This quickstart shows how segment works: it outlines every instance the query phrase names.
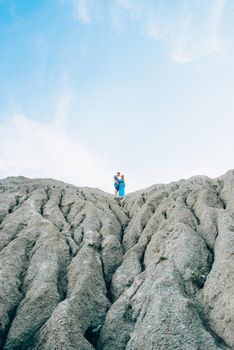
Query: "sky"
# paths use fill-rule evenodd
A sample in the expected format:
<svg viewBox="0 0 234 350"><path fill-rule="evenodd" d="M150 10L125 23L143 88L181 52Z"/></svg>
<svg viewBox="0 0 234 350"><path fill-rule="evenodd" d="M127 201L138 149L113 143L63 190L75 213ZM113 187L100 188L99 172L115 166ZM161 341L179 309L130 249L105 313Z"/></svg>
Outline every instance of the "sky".
<svg viewBox="0 0 234 350"><path fill-rule="evenodd" d="M199 174L216 177L233 168L234 138L234 0L19 0L0 0L0 179L8 176L45 177L58 179L80 186L97 187L113 193L113 174L120 170L126 177L126 191L130 192L158 183L166 183Z"/></svg>

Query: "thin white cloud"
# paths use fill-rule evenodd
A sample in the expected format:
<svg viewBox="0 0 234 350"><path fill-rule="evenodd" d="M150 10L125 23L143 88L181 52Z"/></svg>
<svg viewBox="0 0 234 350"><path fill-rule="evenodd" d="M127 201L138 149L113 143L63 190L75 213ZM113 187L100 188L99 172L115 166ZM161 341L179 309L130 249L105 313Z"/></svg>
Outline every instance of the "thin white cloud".
<svg viewBox="0 0 234 350"><path fill-rule="evenodd" d="M119 160L114 164L105 158L102 154L98 154L80 142L67 131L57 124L53 123L46 123L35 121L23 115L17 115L5 121L0 123L0 179L10 176L16 176L21 175L33 178L52 178L60 180L80 186L97 187L109 192L113 192L113 172L119 169ZM218 176L227 171L229 162L224 162L216 168L212 168L208 163L205 167L203 160L199 169L194 169L192 163L186 167L173 167L169 168L165 166L156 169L151 163L147 176L145 176L145 167L143 172L129 170L126 175L127 179L127 192L138 190L157 183L163 183L173 181L192 176L196 174L205 174L212 177Z"/></svg>
<svg viewBox="0 0 234 350"><path fill-rule="evenodd" d="M23 115L16 115L0 124L0 178L16 175L23 175L29 177L49 177L62 180L82 186L98 187L108 191L112 191L112 172L113 170L103 156L89 149L75 138L70 135L70 133L57 124L53 123L46 123L35 121Z"/></svg>
<svg viewBox="0 0 234 350"><path fill-rule="evenodd" d="M174 61L181 63L190 62L205 55L214 54L220 52L222 48L221 39L219 35L219 27L225 3L225 0L213 0L212 4L207 8L203 1L198 2L194 8L187 4L186 10L183 15L177 23L174 23L173 31L170 36L171 56Z"/></svg>
<svg viewBox="0 0 234 350"><path fill-rule="evenodd" d="M74 17L75 19L80 21L84 24L87 25L91 23L92 21L91 11L92 9L92 0L72 0L73 4L73 9Z"/></svg>
<svg viewBox="0 0 234 350"><path fill-rule="evenodd" d="M160 39L161 35L161 30L159 25L157 21L158 20L149 19L151 20L147 21L146 27L146 31L147 35L148 35L154 38L155 39Z"/></svg>
<svg viewBox="0 0 234 350"><path fill-rule="evenodd" d="M169 54L172 60L178 63L182 63L189 62L205 55L221 52L222 46L222 41L219 35L219 27L223 12L224 7L226 0L210 0L204 3L204 0L181 0L169 6L164 0L151 1L127 0L112 0L112 11L111 9L113 25L120 34L129 29L129 21L136 21L139 33L147 35L157 40L161 40L169 49Z"/></svg>
<svg viewBox="0 0 234 350"><path fill-rule="evenodd" d="M142 15L143 17L145 7L144 6L143 2L142 2L138 0L115 0L115 5L117 9L127 12L132 20L142 20Z"/></svg>
<svg viewBox="0 0 234 350"><path fill-rule="evenodd" d="M68 125L69 123L70 117L72 114L74 102L74 98L72 90L67 87L66 86L58 96L57 101L55 105L54 116L54 124L57 129L67 130Z"/></svg>
<svg viewBox="0 0 234 350"><path fill-rule="evenodd" d="M170 4L164 0L147 0L143 1L139 0L110 0L107 4L108 10L103 11L103 4L98 4L93 0L57 0L64 2L71 1L73 5L73 13L75 19L86 25L90 24L97 19L95 16L104 19L103 15L100 16L100 11L110 14L113 27L118 34L122 34L129 29L130 22L135 22L134 28L141 35L146 35L163 42L168 49L170 58L177 63L183 63L190 62L200 57L211 54L219 53L222 49L222 41L219 32L219 28L226 0L179 0Z"/></svg>
<svg viewBox="0 0 234 350"><path fill-rule="evenodd" d="M213 41L212 44L214 50L218 51L222 48L221 47L218 29L219 29L219 25L221 20L222 15L226 0L215 0L214 3L210 18L212 19L210 20L211 26L211 36Z"/></svg>
<svg viewBox="0 0 234 350"><path fill-rule="evenodd" d="M22 24L22 18L17 11L16 8L15 4L12 2L4 0L1 0L0 2L0 6L2 4L6 9L14 22L17 24Z"/></svg>
<svg viewBox="0 0 234 350"><path fill-rule="evenodd" d="M142 11L144 8L144 4L140 3L138 2L140 1L132 0L114 0L110 1L110 3L111 8L110 12L111 14L112 24L114 28L117 32L118 34L122 34L126 29L128 20L141 22L142 20L142 15L143 15Z"/></svg>

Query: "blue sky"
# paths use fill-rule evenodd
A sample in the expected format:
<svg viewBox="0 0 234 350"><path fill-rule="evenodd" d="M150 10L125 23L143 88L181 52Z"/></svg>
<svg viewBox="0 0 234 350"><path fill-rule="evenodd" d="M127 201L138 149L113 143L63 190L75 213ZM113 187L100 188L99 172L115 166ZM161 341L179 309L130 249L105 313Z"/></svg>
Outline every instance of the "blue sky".
<svg viewBox="0 0 234 350"><path fill-rule="evenodd" d="M0 178L12 175L23 175L31 177L52 177L81 185L96 186L112 192L112 173L119 170L126 174L129 192L159 182L166 182L199 174L215 177L233 167L234 135L234 21L234 2L230 0L36 0L0 0Z"/></svg>

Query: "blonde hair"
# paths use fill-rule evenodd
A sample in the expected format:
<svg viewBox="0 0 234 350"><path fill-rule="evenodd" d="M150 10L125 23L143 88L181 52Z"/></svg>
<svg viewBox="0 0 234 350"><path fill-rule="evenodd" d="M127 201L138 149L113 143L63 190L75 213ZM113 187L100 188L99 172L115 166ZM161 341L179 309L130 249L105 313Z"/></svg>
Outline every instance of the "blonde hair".
<svg viewBox="0 0 234 350"><path fill-rule="evenodd" d="M124 181L125 183L125 179L124 175L121 175L121 177Z"/></svg>

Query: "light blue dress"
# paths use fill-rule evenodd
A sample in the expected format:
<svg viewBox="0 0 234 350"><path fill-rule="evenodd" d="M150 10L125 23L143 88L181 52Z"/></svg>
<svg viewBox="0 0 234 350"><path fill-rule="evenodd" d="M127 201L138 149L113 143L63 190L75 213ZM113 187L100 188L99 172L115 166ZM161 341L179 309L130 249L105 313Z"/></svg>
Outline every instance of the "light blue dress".
<svg viewBox="0 0 234 350"><path fill-rule="evenodd" d="M124 197L125 195L125 184L123 179L120 179L119 182L119 195L120 197Z"/></svg>

